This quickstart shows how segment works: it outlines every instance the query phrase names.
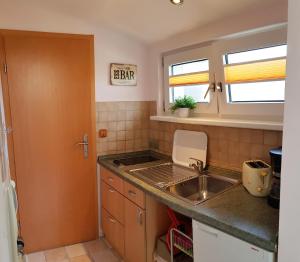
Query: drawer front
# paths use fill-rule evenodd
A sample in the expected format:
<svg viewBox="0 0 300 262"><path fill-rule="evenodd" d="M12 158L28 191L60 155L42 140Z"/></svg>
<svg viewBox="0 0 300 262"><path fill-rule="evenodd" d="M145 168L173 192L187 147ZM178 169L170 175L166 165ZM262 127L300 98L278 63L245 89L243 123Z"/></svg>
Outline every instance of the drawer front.
<svg viewBox="0 0 300 262"><path fill-rule="evenodd" d="M103 208L102 209L102 225L106 240L107 240L114 249L118 252L121 257L124 257L124 227L115 219Z"/></svg>
<svg viewBox="0 0 300 262"><path fill-rule="evenodd" d="M101 165L101 176L102 180L103 180L109 185L118 191L119 193L123 194L124 190L124 186L123 179L119 177L110 171L105 168L104 169Z"/></svg>
<svg viewBox="0 0 300 262"><path fill-rule="evenodd" d="M124 196L120 194L117 190L112 187L108 185L102 180L101 183L101 188L102 206L116 219L122 224L124 224Z"/></svg>
<svg viewBox="0 0 300 262"><path fill-rule="evenodd" d="M132 201L140 207L144 209L145 209L145 193L142 191L138 189L134 186L127 182L124 182L124 194L128 199Z"/></svg>

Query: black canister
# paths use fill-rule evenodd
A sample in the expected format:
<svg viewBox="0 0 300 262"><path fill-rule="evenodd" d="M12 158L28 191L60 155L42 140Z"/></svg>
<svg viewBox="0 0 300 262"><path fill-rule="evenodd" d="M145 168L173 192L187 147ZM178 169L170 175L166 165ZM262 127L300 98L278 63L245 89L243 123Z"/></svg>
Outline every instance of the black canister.
<svg viewBox="0 0 300 262"><path fill-rule="evenodd" d="M278 209L280 204L280 186L281 170L282 150L282 146L278 148L272 149L269 151L271 159L272 172L273 174L271 191L268 197L268 204L273 207Z"/></svg>

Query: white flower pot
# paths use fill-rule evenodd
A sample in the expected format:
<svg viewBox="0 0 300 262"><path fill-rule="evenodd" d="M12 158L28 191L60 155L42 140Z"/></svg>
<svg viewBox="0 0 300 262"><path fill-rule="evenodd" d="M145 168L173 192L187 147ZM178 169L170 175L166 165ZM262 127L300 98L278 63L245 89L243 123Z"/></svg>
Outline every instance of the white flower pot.
<svg viewBox="0 0 300 262"><path fill-rule="evenodd" d="M185 118L189 117L190 113L190 109L188 108L179 108L177 109L176 110L176 115L181 118Z"/></svg>

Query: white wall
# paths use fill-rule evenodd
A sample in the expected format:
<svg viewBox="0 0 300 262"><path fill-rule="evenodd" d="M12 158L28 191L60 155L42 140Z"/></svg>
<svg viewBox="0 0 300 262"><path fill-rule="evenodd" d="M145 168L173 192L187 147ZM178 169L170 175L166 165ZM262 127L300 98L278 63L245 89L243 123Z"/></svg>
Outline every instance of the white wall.
<svg viewBox="0 0 300 262"><path fill-rule="evenodd" d="M179 49L190 46L200 44L204 42L215 40L226 36L246 31L250 31L254 29L271 26L275 24L286 23L287 21L287 5L284 0L273 4L273 7L255 9L251 10L249 9L245 12L234 15L222 20L201 27L197 29L180 34L160 42L152 46L151 57L151 68L153 76L151 79L151 86L157 86L158 88L157 96L158 106L158 111L162 112L163 94L163 85L161 65L161 57L163 53L167 53L173 50Z"/></svg>
<svg viewBox="0 0 300 262"><path fill-rule="evenodd" d="M288 50L287 81L285 110L284 121L283 144L283 155L282 168L281 191L280 221L279 240L279 262L296 262L300 261L300 207L299 203L300 197L300 174L299 170L300 126L299 118L300 106L299 102L300 96L300 91L299 87L300 79L300 37L299 24L300 0L289 0L288 42Z"/></svg>
<svg viewBox="0 0 300 262"><path fill-rule="evenodd" d="M95 67L96 89L96 101L131 101L152 100L156 98L156 89L151 88L148 79L148 65L147 63L149 55L148 48L145 44L137 40L105 26L100 27L74 17L69 16L63 13L55 12L50 9L44 9L36 6L32 6L26 1L10 0L1 2L0 13L0 29L15 29L54 32L89 34L95 34ZM110 86L109 81L109 65L111 62L120 63L130 63L138 65L138 85L135 87L124 87Z"/></svg>

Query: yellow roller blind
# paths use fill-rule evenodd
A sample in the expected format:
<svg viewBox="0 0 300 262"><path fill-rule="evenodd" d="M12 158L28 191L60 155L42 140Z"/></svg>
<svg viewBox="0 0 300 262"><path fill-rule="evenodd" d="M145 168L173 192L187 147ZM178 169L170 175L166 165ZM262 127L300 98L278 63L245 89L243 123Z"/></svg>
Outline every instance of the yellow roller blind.
<svg viewBox="0 0 300 262"><path fill-rule="evenodd" d="M276 60L256 62L247 64L229 65L224 68L225 72L225 82L228 84L240 83L249 82L270 81L275 80L284 80L286 77L286 58L276 59Z"/></svg>
<svg viewBox="0 0 300 262"><path fill-rule="evenodd" d="M169 86L172 87L189 85L206 84L210 83L209 82L209 73L207 72L196 72L198 73L194 73L179 75L169 77Z"/></svg>

